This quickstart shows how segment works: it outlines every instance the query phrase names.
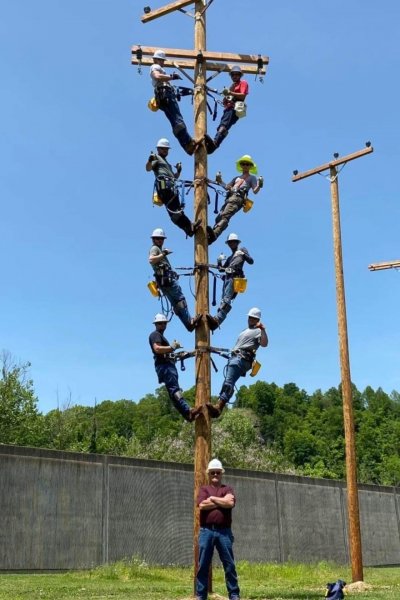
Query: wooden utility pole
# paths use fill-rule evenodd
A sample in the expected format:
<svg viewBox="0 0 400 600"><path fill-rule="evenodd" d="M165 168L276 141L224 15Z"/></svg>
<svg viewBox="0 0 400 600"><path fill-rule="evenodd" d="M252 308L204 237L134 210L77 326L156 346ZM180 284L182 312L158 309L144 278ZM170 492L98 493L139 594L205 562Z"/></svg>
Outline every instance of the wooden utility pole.
<svg viewBox="0 0 400 600"><path fill-rule="evenodd" d="M369 271L383 270L395 268L393 269L399 269L400 267L400 260L394 260L392 261L383 262L377 263L373 263L368 266Z"/></svg>
<svg viewBox="0 0 400 600"><path fill-rule="evenodd" d="M340 220L338 180L338 172L337 167L374 151L368 141L366 148L341 158L335 154L335 160L300 174L295 170L292 180L294 182L324 171L329 169L330 178L333 230L334 253L339 344L343 407L346 454L346 473L350 555L353 581L363 581L362 551L357 480L354 422L348 341L344 280Z"/></svg>
<svg viewBox="0 0 400 600"><path fill-rule="evenodd" d="M145 8L141 21L146 23L176 11L182 12L194 19L194 50L162 47L166 53L165 67L177 68L191 80L194 86L194 132L196 140L201 140L207 131L207 98L206 93L207 71L229 72L234 65L240 65L242 72L263 76L269 61L267 56L231 53L209 52L206 48L206 12L211 2L203 0L177 0L157 9ZM195 362L196 382L196 407L203 406L203 412L195 422L194 493L194 576L197 572L198 555L199 513L196 503L199 488L207 482L206 470L211 454L211 421L205 405L211 398L210 356L209 352L210 332L207 320L203 319L201 326L196 329L196 358ZM208 266L207 213L207 155L204 144L200 144L195 152L194 161L194 220L201 219L201 226L196 232L194 254L195 265L196 313L209 314L209 293ZM132 64L141 66L151 66L153 62L152 56L158 47L141 46L137 45L132 48ZM185 73L186 68L194 71L193 79ZM184 9L194 4L194 14ZM209 592L211 592L212 582L210 574Z"/></svg>

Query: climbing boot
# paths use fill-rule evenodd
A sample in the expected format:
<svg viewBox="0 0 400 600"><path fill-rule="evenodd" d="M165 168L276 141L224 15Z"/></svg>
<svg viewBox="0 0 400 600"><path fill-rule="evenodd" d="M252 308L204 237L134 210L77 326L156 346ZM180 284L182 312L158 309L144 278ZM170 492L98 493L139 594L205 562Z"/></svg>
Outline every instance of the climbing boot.
<svg viewBox="0 0 400 600"><path fill-rule="evenodd" d="M202 410L203 407L201 406L197 407L191 408L190 409L189 413L186 419L188 422L192 422L196 420L199 415L201 414Z"/></svg>
<svg viewBox="0 0 400 600"><path fill-rule="evenodd" d="M204 141L206 149L208 155L212 154L216 149L217 147L215 144L214 140L207 134L205 134L204 139Z"/></svg>
<svg viewBox="0 0 400 600"><path fill-rule="evenodd" d="M202 314L198 314L194 317L193 317L190 324L187 328L189 332L191 332L199 326L201 322L202 318Z"/></svg>
<svg viewBox="0 0 400 600"><path fill-rule="evenodd" d="M207 408L211 418L218 418L221 414L224 408L226 403L222 400L220 399L216 405L214 405L211 403L206 403Z"/></svg>
<svg viewBox="0 0 400 600"><path fill-rule="evenodd" d="M186 145L184 148L187 154L192 155L195 151L197 147L198 144L197 143L194 139L191 139Z"/></svg>
<svg viewBox="0 0 400 600"><path fill-rule="evenodd" d="M215 331L219 326L219 322L217 318L209 314L206 314L206 318L209 325L209 327L211 331Z"/></svg>
<svg viewBox="0 0 400 600"><path fill-rule="evenodd" d="M196 221L192 223L192 236L196 233L199 228L200 228L202 221L201 219L197 219Z"/></svg>
<svg viewBox="0 0 400 600"><path fill-rule="evenodd" d="M209 226L207 226L207 234L208 244L211 245L217 238L213 229Z"/></svg>

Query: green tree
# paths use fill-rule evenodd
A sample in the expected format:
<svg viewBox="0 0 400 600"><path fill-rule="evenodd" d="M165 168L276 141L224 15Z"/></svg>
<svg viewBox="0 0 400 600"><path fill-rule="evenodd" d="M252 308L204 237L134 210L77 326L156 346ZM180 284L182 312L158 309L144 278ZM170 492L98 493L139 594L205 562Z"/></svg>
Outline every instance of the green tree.
<svg viewBox="0 0 400 600"><path fill-rule="evenodd" d="M44 429L42 416L37 409L37 399L34 393L33 382L28 376L30 366L30 362L16 364L10 354L4 351L1 357L0 404L0 441L4 444L13 444L25 446L36 446L41 445L44 439L43 433Z"/></svg>

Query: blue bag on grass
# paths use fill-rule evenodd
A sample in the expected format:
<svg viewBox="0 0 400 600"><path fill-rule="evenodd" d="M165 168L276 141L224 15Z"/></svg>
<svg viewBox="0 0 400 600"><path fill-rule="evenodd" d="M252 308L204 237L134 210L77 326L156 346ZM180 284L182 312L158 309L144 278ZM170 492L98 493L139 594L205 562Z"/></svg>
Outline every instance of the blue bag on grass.
<svg viewBox="0 0 400 600"><path fill-rule="evenodd" d="M345 581L339 579L336 583L329 583L326 585L327 589L325 596L326 599L331 600L342 600L344 599L344 595L343 588L345 587L346 583Z"/></svg>

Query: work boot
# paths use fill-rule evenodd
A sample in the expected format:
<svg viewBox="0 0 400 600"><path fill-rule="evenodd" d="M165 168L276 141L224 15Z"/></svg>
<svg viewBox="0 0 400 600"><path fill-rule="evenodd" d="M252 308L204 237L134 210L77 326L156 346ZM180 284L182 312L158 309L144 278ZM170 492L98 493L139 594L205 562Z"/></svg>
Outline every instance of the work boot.
<svg viewBox="0 0 400 600"><path fill-rule="evenodd" d="M217 238L213 229L209 226L207 226L207 234L208 244L211 245Z"/></svg>
<svg viewBox="0 0 400 600"><path fill-rule="evenodd" d="M186 145L184 148L187 154L192 155L193 155L198 145L198 143L193 139L191 139Z"/></svg>
<svg viewBox="0 0 400 600"><path fill-rule="evenodd" d="M197 219L196 221L192 223L192 235L194 235L200 227L202 222L202 220L201 219Z"/></svg>
<svg viewBox="0 0 400 600"><path fill-rule="evenodd" d="M204 139L204 141L206 149L208 155L212 154L216 149L217 147L215 144L214 140L207 134L205 134Z"/></svg>
<svg viewBox="0 0 400 600"><path fill-rule="evenodd" d="M199 326L201 322L202 318L202 314L198 314L194 317L193 317L190 324L187 328L189 332L191 332Z"/></svg>
<svg viewBox="0 0 400 600"><path fill-rule="evenodd" d="M219 322L217 318L209 314L206 314L206 318L209 325L209 327L211 331L215 331L219 326Z"/></svg>
<svg viewBox="0 0 400 600"><path fill-rule="evenodd" d="M196 420L198 416L202 413L202 406L200 406L198 407L190 408L189 414L188 415L186 419L188 422L192 422Z"/></svg>
<svg viewBox="0 0 400 600"><path fill-rule="evenodd" d="M225 406L226 402L220 399L216 405L214 405L211 403L206 403L207 408L212 419L213 418L218 418L221 414Z"/></svg>

